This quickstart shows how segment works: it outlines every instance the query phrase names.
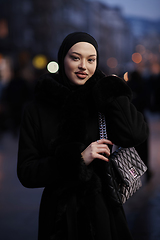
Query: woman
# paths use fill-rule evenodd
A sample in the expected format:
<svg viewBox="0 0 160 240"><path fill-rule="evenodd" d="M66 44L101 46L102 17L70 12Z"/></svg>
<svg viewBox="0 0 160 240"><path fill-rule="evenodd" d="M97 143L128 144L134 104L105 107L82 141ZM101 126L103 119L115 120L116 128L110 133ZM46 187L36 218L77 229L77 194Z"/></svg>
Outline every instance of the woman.
<svg viewBox="0 0 160 240"><path fill-rule="evenodd" d="M113 143L120 146L125 147L135 146L143 142L147 138L148 129L142 115L140 114L130 102L131 96L131 90L122 79L115 76L110 76L106 77L98 68L98 48L97 43L93 37L86 33L80 32L75 32L67 36L64 40L58 52L59 74L48 74L42 77L38 83L35 92L35 101L25 109L21 128L19 143L18 164L18 177L23 185L30 188L41 187L45 187L41 202L39 218L39 240L59 239L61 240L94 239L109 240L132 239L128 229L124 213L122 206L115 206L110 199L107 189L104 170L108 160ZM105 113L108 136L109 141L104 139L97 141L99 138L98 111Z"/></svg>

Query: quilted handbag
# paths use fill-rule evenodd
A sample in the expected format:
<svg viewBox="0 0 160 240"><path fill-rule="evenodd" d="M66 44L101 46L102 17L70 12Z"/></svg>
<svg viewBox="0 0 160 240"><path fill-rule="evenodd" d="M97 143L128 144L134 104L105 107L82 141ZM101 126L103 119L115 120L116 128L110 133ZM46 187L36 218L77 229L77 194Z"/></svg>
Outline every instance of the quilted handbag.
<svg viewBox="0 0 160 240"><path fill-rule="evenodd" d="M106 177L109 195L112 200L113 201L118 204L124 204L142 185L142 183L140 177L146 172L147 168L146 166L141 159L134 147L126 148L119 147L117 150L112 153L109 157L109 162L107 162L105 171L106 173ZM100 139L104 139L103 138L107 139L107 135L105 117L102 113L99 113L99 121Z"/></svg>

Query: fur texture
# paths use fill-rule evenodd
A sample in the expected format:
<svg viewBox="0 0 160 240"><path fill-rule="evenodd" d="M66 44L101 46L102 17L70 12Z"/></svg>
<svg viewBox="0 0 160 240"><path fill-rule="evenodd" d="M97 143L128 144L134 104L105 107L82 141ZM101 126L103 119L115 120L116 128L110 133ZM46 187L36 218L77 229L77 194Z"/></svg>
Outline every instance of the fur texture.
<svg viewBox="0 0 160 240"><path fill-rule="evenodd" d="M127 96L130 101L132 97L132 93L130 88L129 88L124 80L114 75L110 76L104 77L99 81L98 81L93 90L93 93L94 97L97 107L99 110L100 111L104 112L104 111L117 97L122 96Z"/></svg>

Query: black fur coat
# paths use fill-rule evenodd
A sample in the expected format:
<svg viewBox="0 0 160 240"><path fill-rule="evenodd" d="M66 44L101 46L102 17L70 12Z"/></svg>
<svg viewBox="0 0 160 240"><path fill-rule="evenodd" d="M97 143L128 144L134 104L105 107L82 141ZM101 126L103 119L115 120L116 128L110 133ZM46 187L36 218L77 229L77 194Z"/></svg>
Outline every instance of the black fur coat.
<svg viewBox="0 0 160 240"><path fill-rule="evenodd" d="M131 98L131 90L122 79L115 76L111 76L107 77L99 71L82 86L72 91L60 83L59 74L46 74L38 83L35 93L35 100L25 108L21 128L19 141L18 162L17 172L20 180L23 185L30 188L40 187L44 188L40 209L39 220L39 240L47 240L51 239L55 240L88 239L88 240L99 239L103 240L107 231L108 239L112 239L116 240L121 239L132 239L128 230L122 207L117 206L113 206L105 192L103 181L105 174L103 170L105 162L95 159L92 164L86 166L81 157L81 153L90 143L99 139L98 118L98 112L101 111L106 115L108 138L115 144L124 147L135 146L143 142L146 138L148 133L148 129L143 117L130 102ZM99 219L99 223L103 221L106 225L101 229L102 225L95 222L93 219ZM106 229L104 234L102 230ZM100 232L103 234L101 238Z"/></svg>

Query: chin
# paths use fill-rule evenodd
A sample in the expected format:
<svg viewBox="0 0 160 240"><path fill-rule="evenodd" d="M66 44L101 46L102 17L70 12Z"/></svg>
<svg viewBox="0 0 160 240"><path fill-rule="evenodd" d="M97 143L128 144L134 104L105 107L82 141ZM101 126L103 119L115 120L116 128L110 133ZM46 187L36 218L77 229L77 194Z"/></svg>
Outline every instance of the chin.
<svg viewBox="0 0 160 240"><path fill-rule="evenodd" d="M83 79L85 80L81 79L76 80L78 79L71 81L71 84L76 85L84 85L87 81L89 79Z"/></svg>
<svg viewBox="0 0 160 240"><path fill-rule="evenodd" d="M87 82L88 78L87 80L81 80L77 82L77 85L83 85Z"/></svg>

